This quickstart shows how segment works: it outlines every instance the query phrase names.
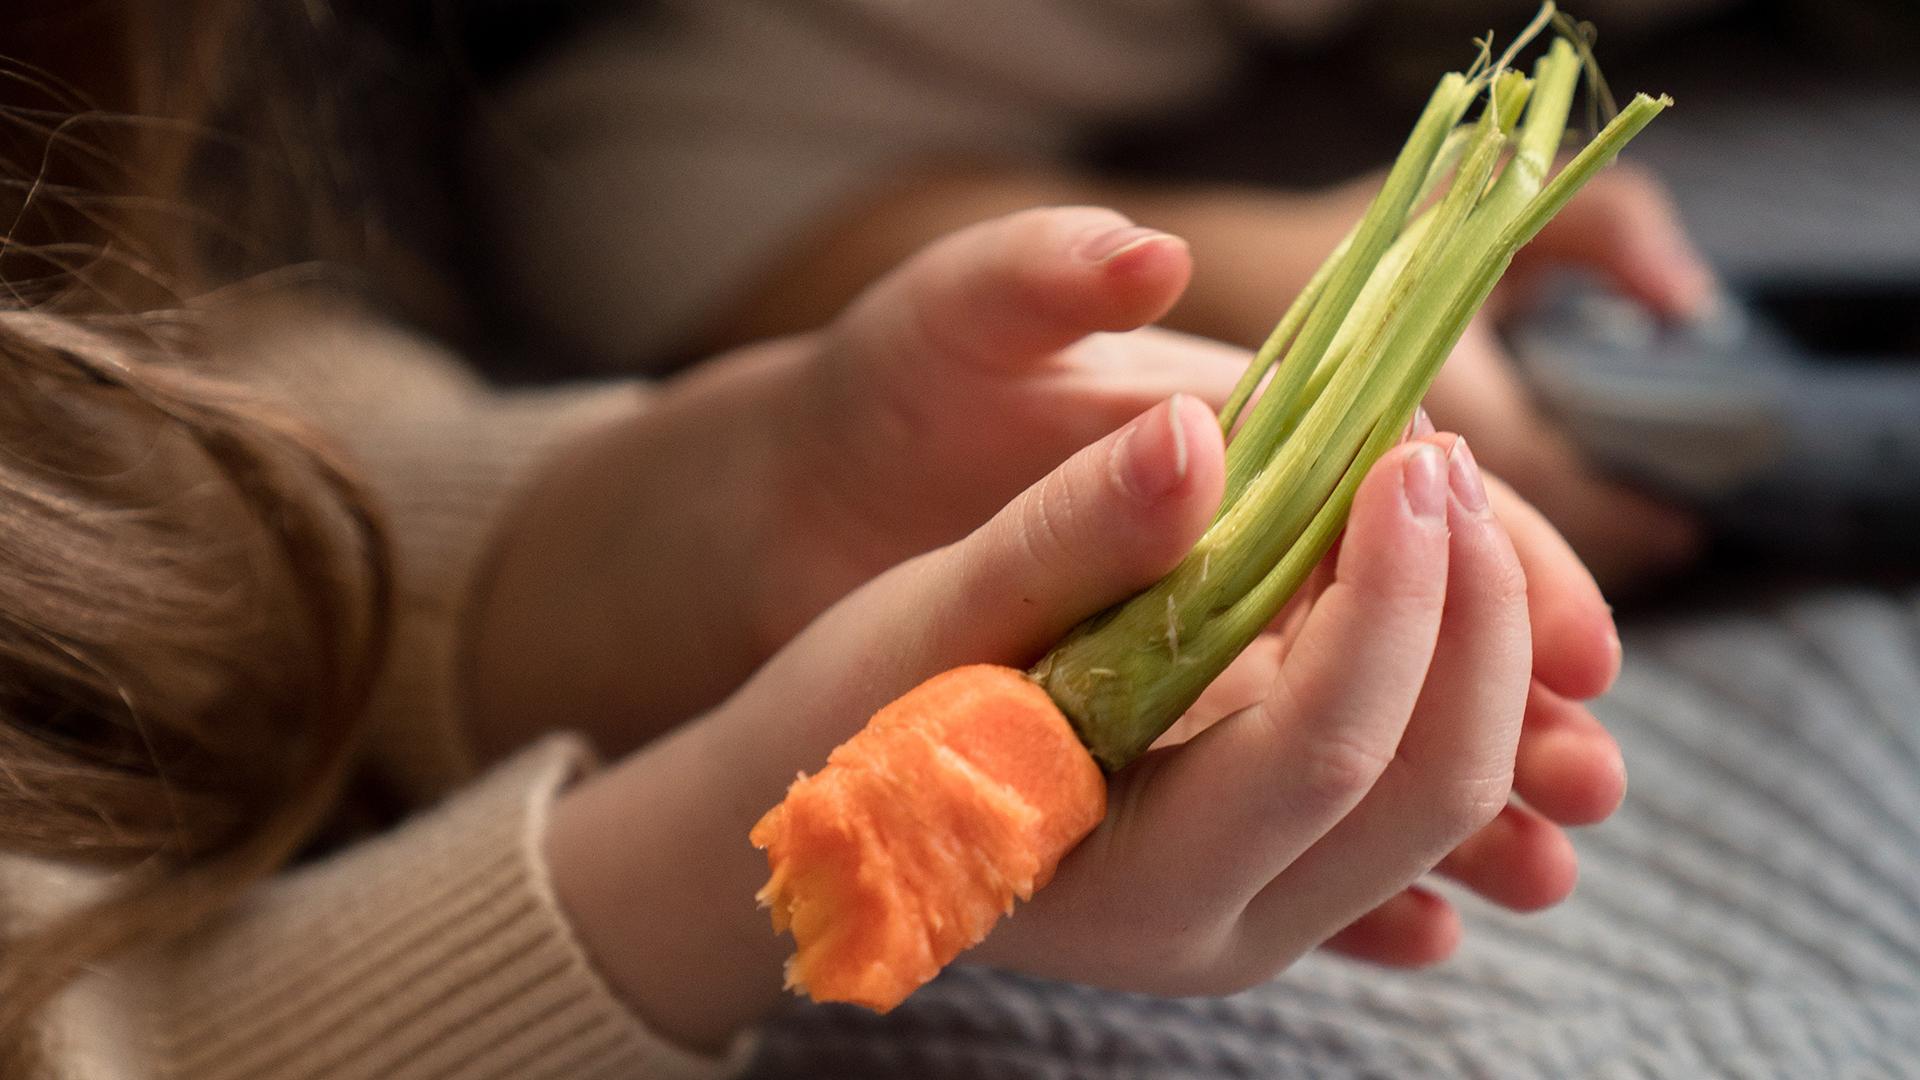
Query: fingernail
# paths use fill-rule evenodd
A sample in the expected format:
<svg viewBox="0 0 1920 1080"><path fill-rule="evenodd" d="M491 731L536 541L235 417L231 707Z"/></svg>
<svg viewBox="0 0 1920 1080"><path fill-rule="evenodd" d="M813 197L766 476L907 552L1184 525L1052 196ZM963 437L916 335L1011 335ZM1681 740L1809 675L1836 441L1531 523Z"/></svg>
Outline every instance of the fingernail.
<svg viewBox="0 0 1920 1080"><path fill-rule="evenodd" d="M1083 241L1076 250L1076 255L1084 261L1095 263L1107 262L1131 250L1162 239L1173 239L1170 235L1159 230L1144 226L1128 225L1097 234Z"/></svg>
<svg viewBox="0 0 1920 1080"><path fill-rule="evenodd" d="M1477 514L1488 510L1488 498L1479 469L1465 438L1458 438L1449 454L1449 480L1454 496L1468 512Z"/></svg>
<svg viewBox="0 0 1920 1080"><path fill-rule="evenodd" d="M1413 419L1407 420L1407 429L1400 433L1400 442L1412 442L1417 438L1424 438L1434 431L1434 421L1427 414L1427 405L1413 405Z"/></svg>
<svg viewBox="0 0 1920 1080"><path fill-rule="evenodd" d="M1446 496L1445 463L1439 449L1431 444L1421 443L1414 446L1403 467L1403 482L1409 506L1417 517L1436 519L1444 517Z"/></svg>
<svg viewBox="0 0 1920 1080"><path fill-rule="evenodd" d="M1117 475L1122 487L1137 500L1144 503L1156 501L1178 487L1186 477L1189 466L1189 452L1182 419L1184 394L1177 394L1131 424L1123 434L1116 458Z"/></svg>

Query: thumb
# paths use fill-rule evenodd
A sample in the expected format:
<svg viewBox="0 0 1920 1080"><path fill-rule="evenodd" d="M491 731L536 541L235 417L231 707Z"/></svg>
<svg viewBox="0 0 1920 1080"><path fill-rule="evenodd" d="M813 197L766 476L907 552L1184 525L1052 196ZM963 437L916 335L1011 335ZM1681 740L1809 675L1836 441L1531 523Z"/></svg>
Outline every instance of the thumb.
<svg viewBox="0 0 1920 1080"><path fill-rule="evenodd" d="M1205 529L1218 505L1224 477L1224 447L1218 421L1197 398L1178 393L1111 435L1080 452L1029 489L968 538L945 551L945 579L954 601L969 610L998 612L993 618L957 621L958 633L941 647L955 655L1023 664L1034 660L1079 621L1151 585L1178 563Z"/></svg>
<svg viewBox="0 0 1920 1080"><path fill-rule="evenodd" d="M1178 394L1075 455L963 540L900 564L838 602L764 666L740 693L809 703L809 713L822 722L788 732L802 761L822 756L881 706L935 673L967 663L1029 664L1081 620L1147 587L1174 566L1206 528L1221 497L1225 452L1217 420L1199 399Z"/></svg>
<svg viewBox="0 0 1920 1080"><path fill-rule="evenodd" d="M1035 364L1093 332L1129 330L1156 320L1170 308L1186 285L1191 264L1185 243L1174 236L1136 225L1114 211L1089 206L1027 210L968 227L932 244L858 297L834 328L849 356L881 373L909 369L918 377L929 364L1007 372Z"/></svg>

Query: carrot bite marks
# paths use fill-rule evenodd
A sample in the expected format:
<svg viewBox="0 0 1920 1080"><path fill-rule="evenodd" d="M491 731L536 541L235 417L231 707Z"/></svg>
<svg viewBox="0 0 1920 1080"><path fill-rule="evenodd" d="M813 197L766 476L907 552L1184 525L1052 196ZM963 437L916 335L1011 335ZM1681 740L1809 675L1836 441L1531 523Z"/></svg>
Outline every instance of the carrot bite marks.
<svg viewBox="0 0 1920 1080"><path fill-rule="evenodd" d="M854 737L834 750L821 773L800 778L749 834L754 846L766 849L772 874L757 898L771 909L775 930L792 932L798 950L787 966L787 985L818 1000L854 1002L882 1012L894 1007L962 951L983 939L996 921L1049 880L1062 857L1105 816L1106 789L1103 774L1049 695L1016 669L975 664L938 674L885 707Z"/></svg>

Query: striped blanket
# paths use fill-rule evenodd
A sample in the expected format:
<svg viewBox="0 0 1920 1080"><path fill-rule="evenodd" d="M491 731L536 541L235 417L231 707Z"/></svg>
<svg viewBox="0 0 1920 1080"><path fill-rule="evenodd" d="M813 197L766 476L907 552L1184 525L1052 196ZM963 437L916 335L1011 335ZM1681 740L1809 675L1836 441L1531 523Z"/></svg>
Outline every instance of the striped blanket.
<svg viewBox="0 0 1920 1080"><path fill-rule="evenodd" d="M1164 1000L1061 985L975 968L957 967L885 1019L849 1009L796 1005L768 1027L751 1075L762 1080L790 1077L1192 1078L1293 1077L1920 1078L1920 599L1848 591L1799 597L1762 612L1702 616L1628 629L1628 669L1597 710L1621 738L1633 781L1625 808L1608 824L1579 833L1584 878L1573 900L1545 915L1515 916L1462 897L1470 935L1458 957L1426 972L1400 974L1315 955L1264 987L1222 1000Z"/></svg>

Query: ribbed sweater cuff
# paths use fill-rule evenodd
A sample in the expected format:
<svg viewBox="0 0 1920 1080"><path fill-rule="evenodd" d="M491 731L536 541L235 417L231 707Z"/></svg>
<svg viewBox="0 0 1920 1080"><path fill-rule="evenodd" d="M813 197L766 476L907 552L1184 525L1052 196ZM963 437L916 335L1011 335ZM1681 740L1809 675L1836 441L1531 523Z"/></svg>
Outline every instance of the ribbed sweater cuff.
<svg viewBox="0 0 1920 1080"><path fill-rule="evenodd" d="M520 1080L524 1078L706 1078L734 1072L748 1050L745 1041L726 1062L694 1056L648 1033L595 973L558 905L545 870L542 839L555 793L586 763L583 743L558 735L525 751L447 804L385 838L368 842L270 885L219 930L182 948L162 1017L164 1076L200 1080Z"/></svg>

